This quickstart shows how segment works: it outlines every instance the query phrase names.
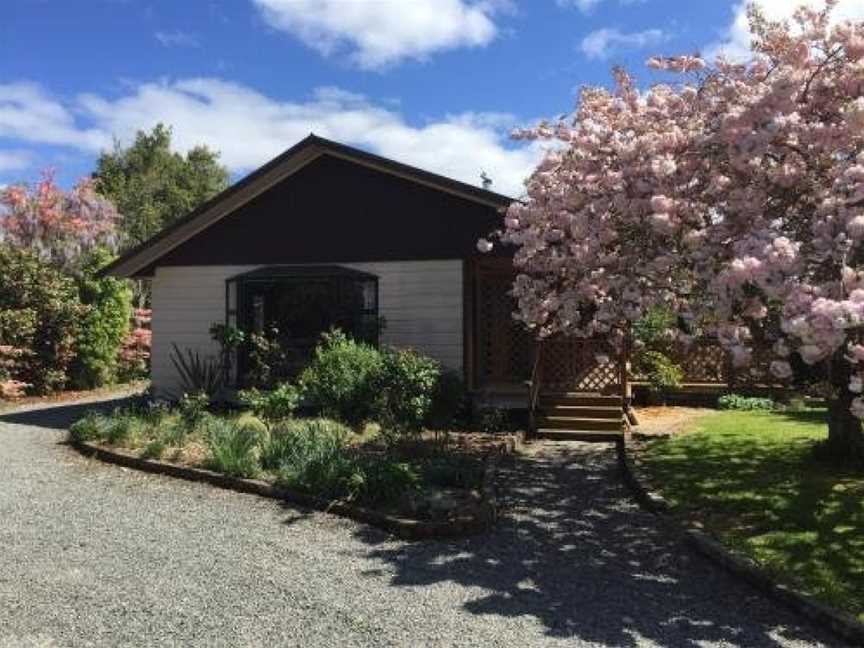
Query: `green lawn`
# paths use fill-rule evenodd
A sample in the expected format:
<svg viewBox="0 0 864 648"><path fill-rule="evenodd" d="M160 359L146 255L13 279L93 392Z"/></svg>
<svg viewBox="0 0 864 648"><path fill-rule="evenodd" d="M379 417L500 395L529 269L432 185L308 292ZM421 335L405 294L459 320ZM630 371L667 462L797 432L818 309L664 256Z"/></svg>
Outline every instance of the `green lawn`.
<svg viewBox="0 0 864 648"><path fill-rule="evenodd" d="M827 436L826 412L820 409L795 412L715 412L699 420L694 431L671 439L650 441L642 457L653 483L681 516L699 523L731 547L750 555L769 571L798 590L813 595L864 620L864 475L814 459L811 452L813 445Z"/></svg>

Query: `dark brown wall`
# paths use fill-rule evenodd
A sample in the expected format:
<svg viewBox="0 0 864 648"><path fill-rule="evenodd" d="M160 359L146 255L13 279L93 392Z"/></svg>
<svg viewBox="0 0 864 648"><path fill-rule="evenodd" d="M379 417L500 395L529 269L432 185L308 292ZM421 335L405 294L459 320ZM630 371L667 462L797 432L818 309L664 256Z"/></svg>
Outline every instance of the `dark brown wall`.
<svg viewBox="0 0 864 648"><path fill-rule="evenodd" d="M300 263L461 258L476 256L476 240L501 226L501 216L495 209L385 173L330 156L325 155L169 253L159 261L159 265L218 265Z"/></svg>

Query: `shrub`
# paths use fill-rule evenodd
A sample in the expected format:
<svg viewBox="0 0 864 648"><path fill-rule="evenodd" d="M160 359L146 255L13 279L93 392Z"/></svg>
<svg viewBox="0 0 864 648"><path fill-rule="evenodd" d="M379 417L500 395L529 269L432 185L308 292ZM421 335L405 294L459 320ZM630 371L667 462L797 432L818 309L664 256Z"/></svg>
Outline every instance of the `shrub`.
<svg viewBox="0 0 864 648"><path fill-rule="evenodd" d="M192 394L184 394L178 404L178 409L184 433L185 432L195 432L207 415L210 402L210 398L204 391Z"/></svg>
<svg viewBox="0 0 864 648"><path fill-rule="evenodd" d="M381 424L385 435L399 437L419 431L430 412L434 395L441 373L440 366L438 362L409 349L397 349L389 348L382 353L382 361L372 380L375 397L374 409L376 417Z"/></svg>
<svg viewBox="0 0 864 648"><path fill-rule="evenodd" d="M737 394L727 394L722 396L718 400L718 408L725 410L740 410L744 411L761 410L771 410L775 408L775 404L772 399L768 398L754 397L749 397Z"/></svg>
<svg viewBox="0 0 864 648"><path fill-rule="evenodd" d="M32 392L39 394L63 388L68 380L70 366L75 356L75 345L84 308L80 303L77 288L73 279L42 260L33 252L0 243L0 345L13 348L20 352L10 379L27 384Z"/></svg>
<svg viewBox="0 0 864 648"><path fill-rule="evenodd" d="M347 494L350 498L372 505L394 501L407 491L419 489L421 484L421 474L417 467L405 462L397 461L389 457L367 457L357 462L347 483Z"/></svg>
<svg viewBox="0 0 864 648"><path fill-rule="evenodd" d="M172 344L173 349L170 359L180 377L182 392L188 394L206 394L210 400L214 399L222 388L224 374L218 361L212 358L202 358L198 353L188 349L182 351L176 344Z"/></svg>
<svg viewBox="0 0 864 648"><path fill-rule="evenodd" d="M140 454L141 457L147 459L160 459L168 447L164 439L159 438L152 440L145 445Z"/></svg>
<svg viewBox="0 0 864 648"><path fill-rule="evenodd" d="M152 310L138 308L133 310L129 331L124 339L118 354L118 381L127 382L148 377L152 347L152 333L150 326L152 315Z"/></svg>
<svg viewBox="0 0 864 648"><path fill-rule="evenodd" d="M125 410L117 409L111 415L106 415L96 412L91 412L71 425L69 429L69 439L73 442L80 442L97 441L115 445L128 441L141 433L146 425L132 413Z"/></svg>
<svg viewBox="0 0 864 648"><path fill-rule="evenodd" d="M82 418L76 421L70 426L68 435L71 442L85 442L101 440L104 439L107 420L104 415L94 412L89 412Z"/></svg>
<svg viewBox="0 0 864 648"><path fill-rule="evenodd" d="M262 467L269 470L278 470L284 467L289 472L302 472L307 464L317 458L328 457L343 450L346 446L350 430L342 424L328 419L300 419L282 423L269 430L262 440L260 455Z"/></svg>
<svg viewBox="0 0 864 648"><path fill-rule="evenodd" d="M238 396L241 404L251 410L268 428L280 421L290 418L300 403L300 394L297 388L288 383L284 383L269 391L262 391L255 388L241 391Z"/></svg>
<svg viewBox="0 0 864 648"><path fill-rule="evenodd" d="M246 383L254 387L269 388L278 382L287 378L290 372L290 357L287 351L288 346L284 335L280 333L279 328L270 326L265 332L250 334L246 347L248 351L246 373L244 379Z"/></svg>
<svg viewBox="0 0 864 648"><path fill-rule="evenodd" d="M76 388L91 389L115 382L118 377L118 355L129 329L129 315L131 308L131 292L125 281L109 277L98 277L97 272L112 259L111 253L104 249L97 249L87 254L78 282L80 298L85 307L76 339L76 356L71 369L72 383Z"/></svg>
<svg viewBox="0 0 864 648"><path fill-rule="evenodd" d="M457 372L451 370L442 372L439 377L435 388L426 422L427 427L434 429L444 429L464 426L468 404L468 395L462 376Z"/></svg>
<svg viewBox="0 0 864 648"><path fill-rule="evenodd" d="M209 453L206 465L211 469L228 475L247 478L255 477L259 471L259 465L256 453L259 441L258 431L250 426L241 425L215 417L208 422L206 441Z"/></svg>
<svg viewBox="0 0 864 648"><path fill-rule="evenodd" d="M300 375L299 384L304 396L326 416L334 418L356 427L371 417L373 411L374 391L373 379L379 371L382 363L381 353L369 345L352 340L340 331L335 330L323 335L321 343L316 347L311 362Z"/></svg>
<svg viewBox="0 0 864 648"><path fill-rule="evenodd" d="M271 430L262 446L261 461L265 468L276 470L278 482L283 486L331 498L347 498L369 503L390 501L409 488L416 488L420 481L419 472L414 467L386 456L360 457L354 455L347 449L347 440L350 430L337 422L324 419L290 421Z"/></svg>
<svg viewBox="0 0 864 648"><path fill-rule="evenodd" d="M684 377L681 367L674 363L664 354L658 351L646 350L638 353L634 359L634 365L638 374L643 375L647 378L651 392L658 392L679 387Z"/></svg>

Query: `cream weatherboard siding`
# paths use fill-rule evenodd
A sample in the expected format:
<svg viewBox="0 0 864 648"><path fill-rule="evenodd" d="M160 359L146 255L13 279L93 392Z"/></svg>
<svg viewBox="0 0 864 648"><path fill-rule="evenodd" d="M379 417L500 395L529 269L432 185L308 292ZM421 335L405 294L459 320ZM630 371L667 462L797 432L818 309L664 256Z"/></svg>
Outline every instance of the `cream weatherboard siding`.
<svg viewBox="0 0 864 648"><path fill-rule="evenodd" d="M461 370L463 355L463 262L459 260L354 263L341 265L376 274L379 278L379 315L386 319L386 327L382 334L382 342L390 345L412 347L438 360L449 369ZM260 266L183 266L181 267L157 267L152 287L153 320L152 379L154 390L158 395L178 394L179 388L178 376L170 358L173 342L183 349L191 349L203 355L216 355L219 347L209 337L211 323L225 321L225 279Z"/></svg>

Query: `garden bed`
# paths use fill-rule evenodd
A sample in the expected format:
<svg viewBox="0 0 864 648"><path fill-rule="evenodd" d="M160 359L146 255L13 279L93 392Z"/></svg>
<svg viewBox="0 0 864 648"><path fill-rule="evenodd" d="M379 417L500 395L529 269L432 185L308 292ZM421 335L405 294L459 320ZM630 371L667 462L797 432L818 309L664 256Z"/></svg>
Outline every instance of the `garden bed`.
<svg viewBox="0 0 864 648"><path fill-rule="evenodd" d="M489 527L496 515L492 486L495 465L500 454L516 449L514 435L427 431L395 444L387 442L376 425L365 426L360 435L329 419L292 418L266 424L248 412L220 414L194 413L153 406L116 410L110 415L92 413L72 426L69 439L80 451L117 464L285 500L370 523L407 538L444 537L481 532Z"/></svg>
<svg viewBox="0 0 864 648"><path fill-rule="evenodd" d="M669 513L690 527L704 531L737 554L750 559L775 580L864 621L864 474L818 459L813 448L827 437L826 411L813 409L798 411L713 412L698 419L687 432L667 439L652 439L632 446L639 472L669 507Z"/></svg>

